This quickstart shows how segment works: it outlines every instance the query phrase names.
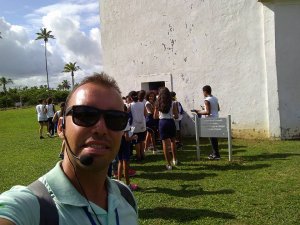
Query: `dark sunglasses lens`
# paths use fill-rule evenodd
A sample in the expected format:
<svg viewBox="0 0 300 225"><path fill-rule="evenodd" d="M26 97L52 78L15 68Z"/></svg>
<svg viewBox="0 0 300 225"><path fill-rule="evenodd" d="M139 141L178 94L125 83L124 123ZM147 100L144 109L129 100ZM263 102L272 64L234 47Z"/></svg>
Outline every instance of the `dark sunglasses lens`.
<svg viewBox="0 0 300 225"><path fill-rule="evenodd" d="M121 131L125 129L128 121L128 117L127 113L119 111L107 111L104 116L106 125L109 129L116 131Z"/></svg>
<svg viewBox="0 0 300 225"><path fill-rule="evenodd" d="M89 127L90 126L94 125L99 120L100 116L97 109L92 108L84 106L77 106L73 108L73 122L79 126Z"/></svg>

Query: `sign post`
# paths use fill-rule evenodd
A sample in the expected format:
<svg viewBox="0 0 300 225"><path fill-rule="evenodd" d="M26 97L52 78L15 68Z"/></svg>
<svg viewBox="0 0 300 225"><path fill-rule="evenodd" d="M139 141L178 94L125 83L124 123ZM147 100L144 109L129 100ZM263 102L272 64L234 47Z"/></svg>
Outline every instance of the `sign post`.
<svg viewBox="0 0 300 225"><path fill-rule="evenodd" d="M196 126L195 126L196 142L197 158L197 160L200 160L200 150L199 135L199 127L196 125L199 123L199 119L197 114L195 114L194 117L195 122Z"/></svg>
<svg viewBox="0 0 300 225"><path fill-rule="evenodd" d="M195 119L195 126L196 142L197 156L197 160L200 160L200 143L199 138L202 137L206 137L227 138L228 140L228 149L229 161L233 160L232 159L232 147L231 126L231 114L230 116L229 114L227 118L214 118L210 117L202 118L198 118L197 114L194 115Z"/></svg>
<svg viewBox="0 0 300 225"><path fill-rule="evenodd" d="M227 123L228 135L228 149L229 157L229 161L232 161L232 141L231 126L231 115L228 115Z"/></svg>

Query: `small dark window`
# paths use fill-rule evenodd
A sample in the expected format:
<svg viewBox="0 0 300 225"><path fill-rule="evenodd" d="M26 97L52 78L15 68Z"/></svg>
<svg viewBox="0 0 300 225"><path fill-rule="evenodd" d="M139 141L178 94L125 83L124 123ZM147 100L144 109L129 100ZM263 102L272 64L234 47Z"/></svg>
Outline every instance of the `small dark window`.
<svg viewBox="0 0 300 225"><path fill-rule="evenodd" d="M142 83L141 86L143 90L150 91L150 90L153 91L159 91L157 90L161 87L165 87L165 81L158 81L156 82L150 82Z"/></svg>

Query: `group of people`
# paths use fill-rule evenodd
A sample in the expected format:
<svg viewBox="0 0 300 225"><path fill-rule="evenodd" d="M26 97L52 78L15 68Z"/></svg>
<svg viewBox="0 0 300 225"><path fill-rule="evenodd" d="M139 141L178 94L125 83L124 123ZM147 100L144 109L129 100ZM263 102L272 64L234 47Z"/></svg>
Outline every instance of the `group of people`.
<svg viewBox="0 0 300 225"><path fill-rule="evenodd" d="M48 136L50 137L54 137L55 136L57 132L57 128L58 118L61 116L65 106L65 102L60 103L60 110L56 111L53 103L53 99L50 97L46 99L39 99L38 101L38 105L36 105L37 121L38 119L39 127L39 137L40 139L44 139L43 132L43 128L46 127L46 131Z"/></svg>
<svg viewBox="0 0 300 225"><path fill-rule="evenodd" d="M128 148L130 141L135 141L137 160L143 160L145 145L147 145L147 126L152 130L158 129L159 136L162 141L164 154L168 170L178 163L176 152L176 121L179 117L180 111L177 102L172 100L171 92L165 87L160 89L158 95L148 92L145 104L142 97L143 93L130 92L125 106L122 100L121 93L116 81L105 73L101 73L87 77L71 91L65 102L65 111L58 119L57 131L64 144L64 155L63 160L58 162L55 167L36 181L41 186L16 186L0 195L0 225L27 224L33 225L44 224L65 224L80 225L84 224L103 225L138 224L138 217L136 201L132 193L128 187L117 180L110 179L107 175L111 163L119 153L120 172L117 177L121 180L122 170L126 168L124 172L128 171ZM217 101L212 96L208 96L205 103L206 109L196 112L202 115L210 115L214 112ZM154 138L149 131L148 137L154 148ZM120 149L126 149L125 153Z"/></svg>
<svg viewBox="0 0 300 225"><path fill-rule="evenodd" d="M126 185L133 191L137 189L139 185L130 183L130 178L128 177L135 175L135 170L130 169L129 165L133 150L135 146L136 158L136 162L141 164L145 157L145 153L149 148L153 149L153 154L157 153L156 141L159 139L162 143L164 156L165 156L167 170L172 170L172 164L177 166L178 162L176 152L176 134L180 134L180 122L183 117L179 118L179 114L184 112L183 111L181 104L176 101L176 92L171 92L165 87L159 89L158 94L153 91L147 93L143 90L139 91L132 91L125 97L123 97L124 111L128 113L129 119L126 128L122 137L120 149L118 154L114 162L118 162L117 169L113 169L115 163L113 163L108 172L109 176L116 174L117 179L121 180L124 175ZM181 141L181 138L177 139Z"/></svg>
<svg viewBox="0 0 300 225"><path fill-rule="evenodd" d="M178 146L182 146L181 137L181 122L183 111L181 104L176 99L176 92L170 92L167 87L161 87L158 91L158 93L154 91L145 92L144 90L138 91L131 91L127 96L123 98L125 106L129 115L129 126L131 131L137 138L133 142L135 146L137 163L139 163L143 161L145 157L145 153L148 149L152 148L155 155L158 151L156 144L157 140L161 141L166 162L166 169L171 170L174 165L176 166L178 162L176 154L176 142ZM171 157L169 153L169 152L171 152Z"/></svg>

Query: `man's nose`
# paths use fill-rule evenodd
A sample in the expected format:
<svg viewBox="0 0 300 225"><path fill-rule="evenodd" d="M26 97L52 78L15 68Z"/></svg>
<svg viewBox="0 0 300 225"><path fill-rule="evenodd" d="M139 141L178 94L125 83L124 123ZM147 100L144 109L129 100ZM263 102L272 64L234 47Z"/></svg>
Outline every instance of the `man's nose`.
<svg viewBox="0 0 300 225"><path fill-rule="evenodd" d="M99 119L95 125L93 126L94 132L101 134L102 134L102 135L107 133L108 129L106 125L105 119L104 118L102 114Z"/></svg>

